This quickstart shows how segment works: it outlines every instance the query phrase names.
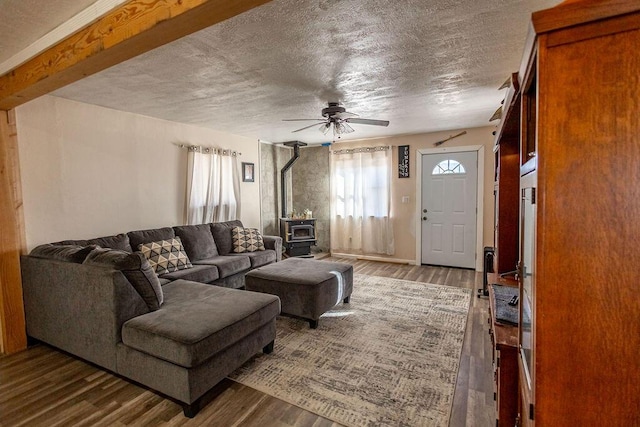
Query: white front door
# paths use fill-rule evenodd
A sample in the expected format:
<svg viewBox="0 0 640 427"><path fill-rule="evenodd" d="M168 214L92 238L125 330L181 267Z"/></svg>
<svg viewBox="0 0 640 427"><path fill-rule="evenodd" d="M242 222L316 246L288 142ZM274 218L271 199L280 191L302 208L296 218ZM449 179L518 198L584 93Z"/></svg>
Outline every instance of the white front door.
<svg viewBox="0 0 640 427"><path fill-rule="evenodd" d="M422 155L422 207L421 211L422 237L422 264L428 264L466 268L475 268L476 234L478 161L476 151L470 151Z"/></svg>

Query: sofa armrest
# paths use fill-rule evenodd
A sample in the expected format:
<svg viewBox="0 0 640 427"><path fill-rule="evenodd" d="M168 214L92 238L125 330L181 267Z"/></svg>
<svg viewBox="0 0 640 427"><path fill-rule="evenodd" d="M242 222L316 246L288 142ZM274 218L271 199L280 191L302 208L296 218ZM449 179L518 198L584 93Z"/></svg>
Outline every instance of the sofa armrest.
<svg viewBox="0 0 640 427"><path fill-rule="evenodd" d="M265 235L263 238L264 244L266 249L270 249L275 250L276 254L276 262L281 261L282 257L282 237L278 236L269 236Z"/></svg>
<svg viewBox="0 0 640 427"><path fill-rule="evenodd" d="M21 256L21 265L27 335L42 341L108 369L116 372L116 343L121 341L121 327L128 319L150 312L144 301L125 277L122 272L106 268L40 258L29 256Z"/></svg>

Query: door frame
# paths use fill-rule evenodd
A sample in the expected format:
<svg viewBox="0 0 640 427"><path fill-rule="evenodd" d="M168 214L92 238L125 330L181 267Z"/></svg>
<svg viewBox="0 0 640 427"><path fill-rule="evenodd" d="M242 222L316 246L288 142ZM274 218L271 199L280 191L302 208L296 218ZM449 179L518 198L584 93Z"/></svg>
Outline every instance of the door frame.
<svg viewBox="0 0 640 427"><path fill-rule="evenodd" d="M478 255L483 253L484 204L484 145L469 145L471 146L448 147L438 148L418 149L416 159L416 214L415 219L416 241L416 265L422 265L422 223L421 219L422 199L422 155L463 152L477 152L477 204L476 227L476 242L475 271L483 271L483 257Z"/></svg>

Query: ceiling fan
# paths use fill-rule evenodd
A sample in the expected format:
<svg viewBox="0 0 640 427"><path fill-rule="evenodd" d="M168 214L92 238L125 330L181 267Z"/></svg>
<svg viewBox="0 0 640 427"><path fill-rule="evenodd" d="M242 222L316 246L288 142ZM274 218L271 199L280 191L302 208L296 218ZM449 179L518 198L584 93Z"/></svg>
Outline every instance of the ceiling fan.
<svg viewBox="0 0 640 427"><path fill-rule="evenodd" d="M345 108L338 102L329 102L327 107L320 110L324 119L285 119L282 121L313 121L317 122L308 126L292 131L292 133L299 132L317 126L319 131L326 135L330 129L333 129L333 135L339 138L343 134L351 133L355 131L349 124L359 124L379 126L389 126L389 121L384 120L360 119L357 114L347 112Z"/></svg>

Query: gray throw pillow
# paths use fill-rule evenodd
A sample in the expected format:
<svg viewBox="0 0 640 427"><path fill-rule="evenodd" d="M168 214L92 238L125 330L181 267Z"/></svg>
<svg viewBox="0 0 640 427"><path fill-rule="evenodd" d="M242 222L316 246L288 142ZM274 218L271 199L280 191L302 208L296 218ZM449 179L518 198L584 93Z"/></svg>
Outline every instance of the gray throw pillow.
<svg viewBox="0 0 640 427"><path fill-rule="evenodd" d="M83 264L110 268L121 271L143 299L151 311L158 310L163 302L163 293L160 281L143 254L139 252L130 253L125 251L102 248L95 248L87 257Z"/></svg>
<svg viewBox="0 0 640 427"><path fill-rule="evenodd" d="M38 246L31 251L29 255L35 257L75 263L83 263L88 254L98 246L92 245L88 246L68 245L60 245L44 244L39 246Z"/></svg>
<svg viewBox="0 0 640 427"><path fill-rule="evenodd" d="M175 233L172 227L164 227L161 228L142 230L131 231L127 233L129 240L130 245L133 250L138 250L140 244L144 244L149 242L153 242L163 240L169 240L175 238Z"/></svg>
<svg viewBox="0 0 640 427"><path fill-rule="evenodd" d="M222 255L227 255L233 252L232 229L235 227L243 227L242 221L238 220L229 221L210 224L213 237L219 254Z"/></svg>

